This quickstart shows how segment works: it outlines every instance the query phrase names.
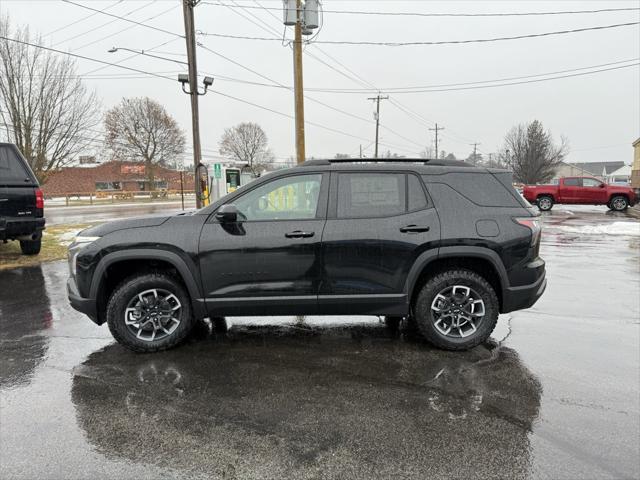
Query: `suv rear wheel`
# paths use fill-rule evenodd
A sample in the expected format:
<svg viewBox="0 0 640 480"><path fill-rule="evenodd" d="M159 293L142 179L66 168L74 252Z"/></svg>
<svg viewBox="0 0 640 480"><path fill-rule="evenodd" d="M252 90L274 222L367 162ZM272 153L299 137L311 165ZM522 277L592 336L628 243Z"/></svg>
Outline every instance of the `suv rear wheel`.
<svg viewBox="0 0 640 480"><path fill-rule="evenodd" d="M177 345L187 337L194 324L189 297L181 284L171 276L161 273L150 273L131 277L120 284L111 296L106 309L107 323L112 334L119 343L136 352L153 352L167 349Z"/></svg>
<svg viewBox="0 0 640 480"><path fill-rule="evenodd" d="M36 240L30 240L26 241L20 240L20 246L22 254L27 255L36 255L40 253L41 249L41 239Z"/></svg>
<svg viewBox="0 0 640 480"><path fill-rule="evenodd" d="M414 308L414 315L420 331L429 342L438 347L449 350L464 350L474 347L487 340L496 325L499 308L498 300L494 289L483 277L472 271L461 269L443 271L428 280L419 292Z"/></svg>

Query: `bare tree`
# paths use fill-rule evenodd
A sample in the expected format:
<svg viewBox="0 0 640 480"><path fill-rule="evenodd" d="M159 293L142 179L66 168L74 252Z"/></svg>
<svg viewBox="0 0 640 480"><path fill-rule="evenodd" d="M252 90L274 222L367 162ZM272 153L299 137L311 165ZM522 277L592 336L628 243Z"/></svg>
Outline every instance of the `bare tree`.
<svg viewBox="0 0 640 480"><path fill-rule="evenodd" d="M505 137L504 154L507 158L508 164L514 171L514 180L527 184L543 183L549 181L554 175L561 162L566 156L568 152L568 141L562 136L559 146L554 144L552 135L549 131L545 131L541 122L535 120L528 124L521 124L512 128Z"/></svg>
<svg viewBox="0 0 640 480"><path fill-rule="evenodd" d="M40 181L44 182L50 172L72 161L78 154L98 141L98 136L87 132L100 123L98 102L94 93L89 93L77 74L75 62L70 58L18 42L43 43L39 37L33 39L27 27L12 30L8 17L0 18L0 38L0 53L0 130L9 142L15 143L26 158Z"/></svg>
<svg viewBox="0 0 640 480"><path fill-rule="evenodd" d="M172 118L162 105L147 97L142 98L124 98L119 105L115 106L106 113L104 122L106 135L105 140L106 147L115 159L123 161L141 161L145 163L145 173L150 189L155 189L154 176L154 164L176 166L184 150L186 141L185 134L178 124L176 120Z"/></svg>
<svg viewBox="0 0 640 480"><path fill-rule="evenodd" d="M237 161L245 163L253 174L257 175L263 170L269 167L274 161L274 155L268 147L268 140L266 134L258 124L248 122L246 123L241 123L231 128L225 130L219 144L219 149L221 154Z"/></svg>

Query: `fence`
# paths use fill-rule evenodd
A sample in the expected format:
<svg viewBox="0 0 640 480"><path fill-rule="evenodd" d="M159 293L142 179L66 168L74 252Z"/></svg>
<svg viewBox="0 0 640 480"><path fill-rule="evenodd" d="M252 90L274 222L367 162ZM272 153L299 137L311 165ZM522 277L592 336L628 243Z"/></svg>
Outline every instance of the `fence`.
<svg viewBox="0 0 640 480"><path fill-rule="evenodd" d="M195 199L195 191L186 189L183 193L179 190L156 190L154 191L108 191L86 192L77 192L55 197L46 196L45 200L48 205L54 205L58 204L67 206L78 205L94 205L124 203L147 203L155 201L177 201L181 200L183 194L185 200L191 200Z"/></svg>

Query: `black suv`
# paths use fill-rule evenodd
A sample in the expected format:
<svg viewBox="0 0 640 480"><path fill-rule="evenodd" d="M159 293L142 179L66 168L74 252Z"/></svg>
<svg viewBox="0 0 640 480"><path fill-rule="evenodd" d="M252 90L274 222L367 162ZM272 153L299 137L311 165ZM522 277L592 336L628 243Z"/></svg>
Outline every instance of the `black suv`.
<svg viewBox="0 0 640 480"><path fill-rule="evenodd" d="M0 241L19 240L22 254L35 255L40 253L42 233L45 227L44 208L44 199L37 180L25 159L15 145L7 143L0 143Z"/></svg>
<svg viewBox="0 0 640 480"><path fill-rule="evenodd" d="M68 293L72 306L99 324L107 322L114 338L134 351L147 352L170 348L185 339L195 322L208 316L214 323L226 315L381 315L392 325L404 317L415 323L425 338L438 347L454 350L468 349L486 340L494 328L499 314L532 306L546 288L544 261L538 255L541 231L536 211L512 188L510 171L472 167L462 162L411 160L396 161L312 160L293 168L267 174L200 211L172 216L118 221L84 230L70 247Z"/></svg>

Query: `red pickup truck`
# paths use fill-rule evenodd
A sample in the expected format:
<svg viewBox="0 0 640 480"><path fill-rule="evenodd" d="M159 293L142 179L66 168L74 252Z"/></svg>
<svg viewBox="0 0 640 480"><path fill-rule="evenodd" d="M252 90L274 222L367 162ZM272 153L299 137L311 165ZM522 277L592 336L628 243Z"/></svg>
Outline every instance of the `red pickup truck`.
<svg viewBox="0 0 640 480"><path fill-rule="evenodd" d="M565 177L559 179L558 184L542 185L524 185L523 195L531 204L536 204L541 211L549 211L555 203L566 204L607 205L611 210L622 211L633 205L637 202L637 197L633 189L629 187L611 185L591 177Z"/></svg>

